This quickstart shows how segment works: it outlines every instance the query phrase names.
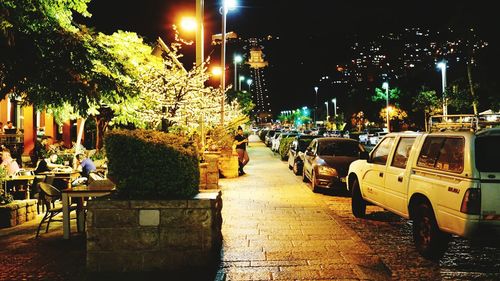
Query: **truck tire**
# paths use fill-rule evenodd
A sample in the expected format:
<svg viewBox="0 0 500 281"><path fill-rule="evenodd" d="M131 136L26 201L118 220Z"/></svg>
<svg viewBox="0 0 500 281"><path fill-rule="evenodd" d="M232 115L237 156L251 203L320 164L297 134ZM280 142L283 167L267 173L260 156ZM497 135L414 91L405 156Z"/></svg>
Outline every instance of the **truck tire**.
<svg viewBox="0 0 500 281"><path fill-rule="evenodd" d="M424 201L417 204L414 211L413 222L413 233L414 243L417 250L423 257L432 260L438 260L443 256L448 246L451 235L443 232L438 227L432 207L429 203Z"/></svg>
<svg viewBox="0 0 500 281"><path fill-rule="evenodd" d="M351 204L352 212L355 217L360 218L364 217L366 213L366 208L367 202L363 199L361 194L360 189L359 183L357 179L354 179L352 185L352 195Z"/></svg>

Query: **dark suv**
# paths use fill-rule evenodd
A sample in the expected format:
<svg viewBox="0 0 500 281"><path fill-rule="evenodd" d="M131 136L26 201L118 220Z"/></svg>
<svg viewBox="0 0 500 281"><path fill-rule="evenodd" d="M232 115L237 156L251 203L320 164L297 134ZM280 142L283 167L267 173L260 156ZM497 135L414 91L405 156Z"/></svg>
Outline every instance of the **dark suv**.
<svg viewBox="0 0 500 281"><path fill-rule="evenodd" d="M319 188L346 188L346 178L350 164L356 160L366 156L367 153L362 145L358 141L350 139L331 137L314 139L305 151L304 159L304 163L302 175L304 183L310 181L313 192L317 192Z"/></svg>

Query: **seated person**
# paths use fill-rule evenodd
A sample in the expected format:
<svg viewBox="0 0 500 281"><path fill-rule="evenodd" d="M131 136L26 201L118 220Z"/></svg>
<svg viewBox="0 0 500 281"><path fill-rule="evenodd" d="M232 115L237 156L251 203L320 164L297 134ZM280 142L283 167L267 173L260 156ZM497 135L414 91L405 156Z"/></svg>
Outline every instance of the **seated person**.
<svg viewBox="0 0 500 281"><path fill-rule="evenodd" d="M91 159L85 156L87 155L83 154L78 154L76 158L78 167L77 169L78 169L83 177L89 178L89 174L92 172L96 172L97 170L95 165Z"/></svg>
<svg viewBox="0 0 500 281"><path fill-rule="evenodd" d="M16 172L20 170L20 168L16 160L11 157L11 154L9 150L3 150L2 153L2 163L0 164L6 171L7 176L13 176Z"/></svg>
<svg viewBox="0 0 500 281"><path fill-rule="evenodd" d="M39 174L45 172L47 172L59 167L65 167L64 165L56 163L58 158L57 154L53 153L55 154L52 154L47 158L40 160L35 170L35 174Z"/></svg>

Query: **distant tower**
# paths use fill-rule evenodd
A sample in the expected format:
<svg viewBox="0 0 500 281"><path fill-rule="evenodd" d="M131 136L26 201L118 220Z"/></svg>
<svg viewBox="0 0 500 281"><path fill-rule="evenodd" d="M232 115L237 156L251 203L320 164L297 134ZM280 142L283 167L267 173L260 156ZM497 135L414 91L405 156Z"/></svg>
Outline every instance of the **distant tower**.
<svg viewBox="0 0 500 281"><path fill-rule="evenodd" d="M258 45L258 39L252 38L248 40L250 47L250 57L246 63L250 66L251 77L253 81L251 85L252 99L255 104L255 108L253 109L253 113L258 123L268 122L272 121L271 105L270 105L268 89L267 89L264 69L268 66L268 62L264 61L264 55L262 51L262 47Z"/></svg>

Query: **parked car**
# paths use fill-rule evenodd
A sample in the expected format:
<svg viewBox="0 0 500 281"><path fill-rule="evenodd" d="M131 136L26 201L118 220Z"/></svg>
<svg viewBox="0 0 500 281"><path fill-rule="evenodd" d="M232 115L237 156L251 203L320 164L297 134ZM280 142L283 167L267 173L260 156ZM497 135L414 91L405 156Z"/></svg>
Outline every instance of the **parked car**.
<svg viewBox="0 0 500 281"><path fill-rule="evenodd" d="M279 140L281 136L284 133L280 132L276 132L273 137L272 137L270 141L271 143L271 149L273 152L277 152L279 148Z"/></svg>
<svg viewBox="0 0 500 281"><path fill-rule="evenodd" d="M364 130L364 133L359 135L359 142L365 145L369 144L369 141L370 137L374 136L374 134L378 132L382 132L384 130L377 128L372 128Z"/></svg>
<svg viewBox="0 0 500 281"><path fill-rule="evenodd" d="M497 161L500 157L500 128L491 128L478 131L460 131L446 130L442 132L421 133L411 132L387 134L383 139L372 151L367 159L354 161L349 168L348 187L352 194L352 211L355 217L364 217L367 203L372 203L407 219L413 220L413 236L416 249L426 258L436 259L442 256L446 250L451 234L478 240L490 237L497 240L500 234L500 166Z"/></svg>
<svg viewBox="0 0 500 281"><path fill-rule="evenodd" d="M266 145L266 146L270 147L272 144L271 139L275 134L275 133L280 131L276 130L269 130L266 134L264 142Z"/></svg>
<svg viewBox="0 0 500 281"><path fill-rule="evenodd" d="M372 135L374 136L370 136L369 139L368 144L374 146L381 140L382 140L383 137L389 133L387 132L383 131L381 132L377 132Z"/></svg>
<svg viewBox="0 0 500 281"><path fill-rule="evenodd" d="M321 188L346 188L346 178L349 166L352 162L360 158L365 149L358 141L350 139L340 138L332 138L328 137L314 139L305 151L302 177L304 182L310 181L313 192L317 192Z"/></svg>
<svg viewBox="0 0 500 281"><path fill-rule="evenodd" d="M304 152L309 145L313 139L317 138L317 136L306 135L302 134L295 137L295 140L291 143L288 158L288 165L295 175L301 175L303 166L304 156Z"/></svg>

